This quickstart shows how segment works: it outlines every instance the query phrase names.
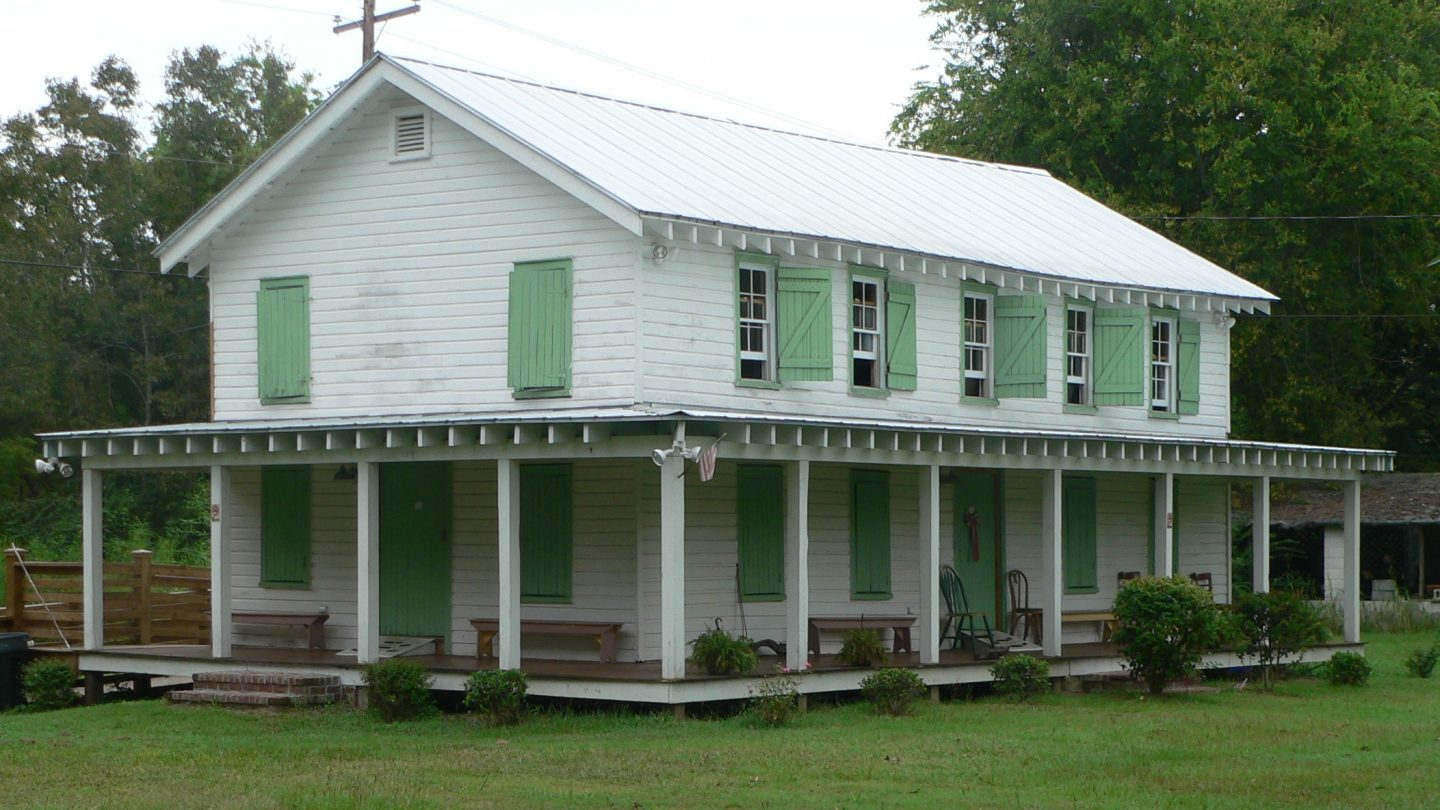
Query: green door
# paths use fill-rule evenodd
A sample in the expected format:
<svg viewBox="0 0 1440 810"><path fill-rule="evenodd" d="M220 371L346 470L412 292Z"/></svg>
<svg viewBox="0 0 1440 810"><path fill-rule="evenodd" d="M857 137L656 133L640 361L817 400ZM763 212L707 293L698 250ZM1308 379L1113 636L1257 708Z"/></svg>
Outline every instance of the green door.
<svg viewBox="0 0 1440 810"><path fill-rule="evenodd" d="M390 463L380 465L380 633L387 635L418 636L448 636L450 621L450 541L452 518L451 464L442 463Z"/></svg>
<svg viewBox="0 0 1440 810"><path fill-rule="evenodd" d="M1001 545L999 498L1000 490L999 473L991 471L957 471L954 480L955 511L954 566L962 581L970 610L989 611L992 626L1001 626L1005 606L1002 602L1004 591L1000 584L1003 578L1003 551Z"/></svg>

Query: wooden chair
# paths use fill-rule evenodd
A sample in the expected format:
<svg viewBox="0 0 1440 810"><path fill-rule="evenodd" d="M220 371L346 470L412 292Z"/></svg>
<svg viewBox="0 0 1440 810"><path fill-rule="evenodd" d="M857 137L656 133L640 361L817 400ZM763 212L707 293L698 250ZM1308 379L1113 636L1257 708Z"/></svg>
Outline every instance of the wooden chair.
<svg viewBox="0 0 1440 810"><path fill-rule="evenodd" d="M972 640L971 649L975 650L974 640L978 635L984 638L992 650L996 647L989 611L973 611L969 608L962 581L955 569L949 565L942 565L940 569L940 589L946 608L941 631L941 643L948 638L952 641L952 650L959 647L964 636ZM983 629L983 637L975 622L978 618Z"/></svg>
<svg viewBox="0 0 1440 810"><path fill-rule="evenodd" d="M1010 607L1009 634L1013 636L1023 619L1025 632L1019 637L1028 640L1033 631L1034 643L1038 644L1042 643L1043 631L1043 609L1029 607L1028 596L1028 579L1024 573L1016 568L1007 572L1007 582L1010 598Z"/></svg>
<svg viewBox="0 0 1440 810"><path fill-rule="evenodd" d="M1130 581L1140 578L1142 575L1140 571L1122 571L1117 573L1117 591L1125 586Z"/></svg>
<svg viewBox="0 0 1440 810"><path fill-rule="evenodd" d="M1189 574L1190 580L1196 585L1204 589L1213 596L1213 581L1211 572L1198 572Z"/></svg>

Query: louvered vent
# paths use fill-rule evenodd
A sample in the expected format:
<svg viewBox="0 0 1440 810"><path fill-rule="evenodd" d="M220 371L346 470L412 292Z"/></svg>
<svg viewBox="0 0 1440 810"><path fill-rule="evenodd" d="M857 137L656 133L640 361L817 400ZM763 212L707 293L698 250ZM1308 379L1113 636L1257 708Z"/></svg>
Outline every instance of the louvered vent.
<svg viewBox="0 0 1440 810"><path fill-rule="evenodd" d="M422 113L395 116L395 153L396 157L420 156L429 152L426 116Z"/></svg>

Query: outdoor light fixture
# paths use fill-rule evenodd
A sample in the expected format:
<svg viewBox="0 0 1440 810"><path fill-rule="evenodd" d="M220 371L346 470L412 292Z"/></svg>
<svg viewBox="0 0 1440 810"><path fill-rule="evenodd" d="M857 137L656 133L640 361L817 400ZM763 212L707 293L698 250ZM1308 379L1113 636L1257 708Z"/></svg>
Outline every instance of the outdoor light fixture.
<svg viewBox="0 0 1440 810"><path fill-rule="evenodd" d="M71 478L74 474L74 468L69 464L61 461L57 458L52 458L48 459L37 459L34 461L36 472L40 474L47 474L58 472L62 478Z"/></svg>
<svg viewBox="0 0 1440 810"><path fill-rule="evenodd" d="M681 454L684 459L689 461L693 461L697 459L701 451L699 446L687 448L677 443L676 445L666 449L657 449L652 451L651 458L652 462L658 467L662 467L665 461L677 452Z"/></svg>
<svg viewBox="0 0 1440 810"><path fill-rule="evenodd" d="M340 464L333 476L332 480L337 481L353 481L357 479L357 467L353 464Z"/></svg>

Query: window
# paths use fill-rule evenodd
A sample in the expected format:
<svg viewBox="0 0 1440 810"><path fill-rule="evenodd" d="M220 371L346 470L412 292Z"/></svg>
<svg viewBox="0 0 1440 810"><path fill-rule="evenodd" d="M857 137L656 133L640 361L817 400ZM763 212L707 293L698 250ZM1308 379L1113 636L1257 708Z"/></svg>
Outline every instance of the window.
<svg viewBox="0 0 1440 810"><path fill-rule="evenodd" d="M428 113L421 109L409 109L395 113L393 120L393 160L404 160L430 157L431 146L429 118Z"/></svg>
<svg viewBox="0 0 1440 810"><path fill-rule="evenodd" d="M1066 593L1094 593L1098 591L1096 530L1096 487L1094 478L1065 478L1062 482L1062 538L1064 585Z"/></svg>
<svg viewBox="0 0 1440 810"><path fill-rule="evenodd" d="M851 470L851 598L857 600L878 600L891 598L890 569L890 510L888 472L874 470Z"/></svg>
<svg viewBox="0 0 1440 810"><path fill-rule="evenodd" d="M964 397L987 399L992 398L991 375L992 341L992 296L980 293L966 292L964 296L963 329L964 379Z"/></svg>
<svg viewBox="0 0 1440 810"><path fill-rule="evenodd" d="M1176 387L1175 364L1175 322L1173 318L1152 318L1151 329L1150 395L1150 409L1155 412L1165 413L1174 412Z"/></svg>
<svg viewBox="0 0 1440 810"><path fill-rule="evenodd" d="M572 470L569 464L536 464L520 466L520 521L521 601L535 603L570 603L572 596Z"/></svg>
<svg viewBox="0 0 1440 810"><path fill-rule="evenodd" d="M742 380L774 381L774 342L773 271L771 267L742 261L738 268L738 311L739 375Z"/></svg>
<svg viewBox="0 0 1440 810"><path fill-rule="evenodd" d="M852 386L868 388L883 388L881 369L882 352L881 279L855 277L851 279L852 289L851 316L852 360Z"/></svg>
<svg viewBox="0 0 1440 810"><path fill-rule="evenodd" d="M268 467L261 470L261 586L269 588L302 588L309 586L311 485L309 467Z"/></svg>
<svg viewBox="0 0 1440 810"><path fill-rule="evenodd" d="M310 378L308 292L308 277L290 277L261 280L257 300L257 371L259 396L263 404L308 402Z"/></svg>
<svg viewBox="0 0 1440 810"><path fill-rule="evenodd" d="M784 517L784 488L781 468L773 466L741 465L738 471L736 512L737 522L739 574L742 599L749 601L783 601L785 594Z"/></svg>
<svg viewBox="0 0 1440 810"><path fill-rule="evenodd" d="M572 327L571 260L550 261L516 264L509 280L508 357L508 381L517 398L554 397L568 396L570 392Z"/></svg>
<svg viewBox="0 0 1440 810"><path fill-rule="evenodd" d="M1090 387L1091 361L1091 314L1089 309L1072 307L1067 309L1066 342L1066 403L1070 405L1087 406L1091 404Z"/></svg>

